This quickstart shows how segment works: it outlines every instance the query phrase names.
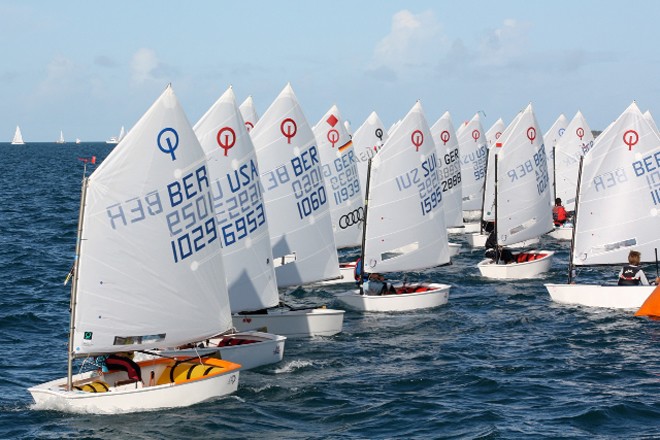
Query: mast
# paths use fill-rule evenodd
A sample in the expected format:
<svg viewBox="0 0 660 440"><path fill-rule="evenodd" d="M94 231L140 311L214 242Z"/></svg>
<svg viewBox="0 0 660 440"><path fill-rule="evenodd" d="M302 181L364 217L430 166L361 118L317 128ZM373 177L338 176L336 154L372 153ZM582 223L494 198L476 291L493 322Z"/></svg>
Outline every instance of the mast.
<svg viewBox="0 0 660 440"><path fill-rule="evenodd" d="M498 209L498 154L496 151L495 156L495 161L494 166L495 164L494 175L494 183L495 197L494 195L495 212L493 230L496 240L496 245L495 254L496 258L495 262L498 263L500 258L499 242L497 229Z"/></svg>
<svg viewBox="0 0 660 440"><path fill-rule="evenodd" d="M75 313L76 309L80 258L81 244L86 195L88 183L88 178L86 175L86 162L84 168L81 192L81 199L79 213L77 238L76 243L76 252L73 271L74 273L71 289L70 312L70 320L67 363L67 391L72 391L72 376L74 353L74 347Z"/></svg>
<svg viewBox="0 0 660 440"><path fill-rule="evenodd" d="M584 156L581 156L580 159L578 171L578 177L576 189L575 204L574 214L573 219L573 229L571 239L571 244L569 257L568 276L568 284L572 283L574 277L575 277L573 261L574 253L577 219L579 200L579 196L581 184L582 176L583 164Z"/></svg>
<svg viewBox="0 0 660 440"><path fill-rule="evenodd" d="M554 146L553 144L552 150L553 172L553 194L554 196L552 202L553 203L557 196L556 189L556 141Z"/></svg>
<svg viewBox="0 0 660 440"><path fill-rule="evenodd" d="M360 262L362 265L360 273L358 274L359 278L358 282L361 296L364 294L363 287L363 281L365 270L365 264L364 260L365 256L366 231L367 227L367 219L368 207L370 184L370 176L371 172L372 158L368 158L367 173L365 193L364 212L363 224L362 239L360 257Z"/></svg>
<svg viewBox="0 0 660 440"><path fill-rule="evenodd" d="M486 162L484 170L484 182L482 188L482 196L480 230L480 234L483 234L484 230L483 228L484 218L484 207L486 194L487 182L487 178L489 159L489 149L487 149L487 153Z"/></svg>

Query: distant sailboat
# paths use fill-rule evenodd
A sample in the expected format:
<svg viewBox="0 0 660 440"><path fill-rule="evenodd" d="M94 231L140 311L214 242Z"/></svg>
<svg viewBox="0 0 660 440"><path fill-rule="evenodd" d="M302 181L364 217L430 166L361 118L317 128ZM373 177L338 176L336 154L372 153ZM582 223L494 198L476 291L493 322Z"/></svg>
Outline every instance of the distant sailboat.
<svg viewBox="0 0 660 440"><path fill-rule="evenodd" d="M105 142L108 144L118 144L125 136L125 130L124 126L122 126L119 134L117 137L111 137Z"/></svg>
<svg viewBox="0 0 660 440"><path fill-rule="evenodd" d="M58 140L54 143L60 144L64 144L65 142L63 134L63 131L60 131L60 135Z"/></svg>
<svg viewBox="0 0 660 440"><path fill-rule="evenodd" d="M12 145L24 145L25 143L23 139L21 131L19 126L17 126L16 129L14 136L11 142Z"/></svg>
<svg viewBox="0 0 660 440"><path fill-rule="evenodd" d="M375 111L370 114L366 120L352 135L352 139L356 156L358 172L362 188L366 186L367 165L369 159L373 157L387 139L388 135L382 122Z"/></svg>
<svg viewBox="0 0 660 440"><path fill-rule="evenodd" d="M244 121L245 126L248 132L255 126L259 119L254 103L252 96L248 96L239 107L240 113Z"/></svg>

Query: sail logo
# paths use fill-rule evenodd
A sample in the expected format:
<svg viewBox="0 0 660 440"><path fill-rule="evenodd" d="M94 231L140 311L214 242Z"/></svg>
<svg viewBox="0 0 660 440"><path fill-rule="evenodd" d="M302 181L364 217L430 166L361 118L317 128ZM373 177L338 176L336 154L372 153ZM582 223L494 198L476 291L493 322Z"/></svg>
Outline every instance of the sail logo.
<svg viewBox="0 0 660 440"><path fill-rule="evenodd" d="M176 160L174 152L178 147L179 142L179 138L178 134L176 130L168 127L161 130L157 136L157 145L160 151L166 154L170 154L172 158L172 162Z"/></svg>
<svg viewBox="0 0 660 440"><path fill-rule="evenodd" d="M339 133L336 129L332 129L328 131L327 136L328 141L331 143L333 149L335 148L335 144L339 141Z"/></svg>
<svg viewBox="0 0 660 440"><path fill-rule="evenodd" d="M443 142L443 145L446 145L448 141L449 141L451 137L450 133L446 130L445 130L440 133L440 138Z"/></svg>
<svg viewBox="0 0 660 440"><path fill-rule="evenodd" d="M382 142L383 141L383 137L384 133L383 129L379 128L377 128L374 133L377 138Z"/></svg>
<svg viewBox="0 0 660 440"><path fill-rule="evenodd" d="M581 142L585 133L583 128L582 127L578 127L576 130L576 134L579 138Z"/></svg>
<svg viewBox="0 0 660 440"><path fill-rule="evenodd" d="M222 127L218 132L216 136L216 140L218 145L224 150L224 156L226 157L228 154L228 150L232 148L235 144L236 140L236 134L232 127Z"/></svg>
<svg viewBox="0 0 660 440"><path fill-rule="evenodd" d="M416 152L420 151L419 150L419 147L423 144L424 140L424 136L422 132L419 130L415 130L411 135L411 140L413 144L416 148Z"/></svg>
<svg viewBox="0 0 660 440"><path fill-rule="evenodd" d="M637 132L634 130L627 130L623 135L623 142L629 147L629 151L631 151L633 146L637 144L639 140L639 136Z"/></svg>
<svg viewBox="0 0 660 440"><path fill-rule="evenodd" d="M283 135L287 138L287 143L291 145L291 139L296 135L297 131L297 125L294 120L290 118L285 118L282 122L280 126L280 130Z"/></svg>
<svg viewBox="0 0 660 440"><path fill-rule="evenodd" d="M527 137L530 141L530 144L533 144L535 139L536 139L536 129L533 127L529 127L527 130Z"/></svg>
<svg viewBox="0 0 660 440"><path fill-rule="evenodd" d="M480 131L476 129L472 131L472 137L475 143L477 143L478 140L481 136Z"/></svg>
<svg viewBox="0 0 660 440"><path fill-rule="evenodd" d="M254 129L254 125L253 123L249 121L245 121L244 125L245 125L247 131L250 132L253 127Z"/></svg>

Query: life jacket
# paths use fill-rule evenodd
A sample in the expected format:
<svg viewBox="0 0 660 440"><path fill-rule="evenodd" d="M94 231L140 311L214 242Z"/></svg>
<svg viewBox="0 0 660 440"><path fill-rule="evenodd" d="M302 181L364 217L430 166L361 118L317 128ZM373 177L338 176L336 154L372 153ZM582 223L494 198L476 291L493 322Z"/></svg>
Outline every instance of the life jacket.
<svg viewBox="0 0 660 440"><path fill-rule="evenodd" d="M565 209L563 206L559 205L560 206L554 206L553 209L553 217L554 223L557 227L561 225L565 222L567 218L567 214Z"/></svg>
<svg viewBox="0 0 660 440"><path fill-rule="evenodd" d="M368 275L363 273L362 262L360 258L358 258L354 269L354 279L358 285L359 283L360 285L360 278L362 275L362 282L366 281L368 279Z"/></svg>
<svg viewBox="0 0 660 440"><path fill-rule="evenodd" d="M623 269L620 277L618 281L618 285L623 286L633 286L640 285L641 280L639 278L635 278L637 274L641 269L639 266L626 265Z"/></svg>

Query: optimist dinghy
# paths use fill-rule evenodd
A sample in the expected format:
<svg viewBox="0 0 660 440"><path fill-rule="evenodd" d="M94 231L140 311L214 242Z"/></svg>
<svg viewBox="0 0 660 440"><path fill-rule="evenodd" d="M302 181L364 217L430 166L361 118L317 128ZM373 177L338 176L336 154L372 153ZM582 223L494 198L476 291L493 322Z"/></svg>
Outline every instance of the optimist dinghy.
<svg viewBox="0 0 660 440"><path fill-rule="evenodd" d="M365 272L386 273L425 269L449 263L449 250L442 203L442 191L437 166L437 151L419 101L397 126L381 149L370 161L367 178L363 243L361 251ZM340 294L336 297L348 307L363 312L393 312L440 306L447 303L450 288L448 284L425 283L395 286L395 293L379 295L366 295L362 288Z"/></svg>
<svg viewBox="0 0 660 440"><path fill-rule="evenodd" d="M484 209L484 221L495 221L495 231L498 246L507 246L527 240L536 239L552 229L552 215L546 156L542 137L530 103L514 120L501 137L492 151L495 166L488 168L488 174L493 173L493 179L486 178L487 185L493 181L494 191L487 189L484 205L488 210ZM502 264L489 258L483 260L477 265L483 276L497 279L530 278L549 270L553 251L525 252L508 264ZM489 195L493 193L493 201L489 200Z"/></svg>
<svg viewBox="0 0 660 440"><path fill-rule="evenodd" d="M83 176L75 265L72 274L71 313L67 376L29 388L38 408L91 413L120 413L186 406L232 393L237 389L240 365L218 359L174 359L164 358L135 362L121 353L178 346L213 336L231 328L229 301L218 232L213 214L209 172L203 151L172 89L169 85L159 98L91 176ZM102 355L108 371L101 369L73 374L74 359L91 359Z"/></svg>
<svg viewBox="0 0 660 440"><path fill-rule="evenodd" d="M576 266L612 265L627 265L629 252L633 250L641 252L642 262L651 262L660 244L660 211L660 190L652 177L660 167L660 136L644 117L634 101L596 140L592 149L582 158L581 173L579 173L575 215L575 229L569 262L569 284L545 284L552 301L565 304L622 309L639 308L653 290L655 286L628 286L574 284L574 271Z"/></svg>

